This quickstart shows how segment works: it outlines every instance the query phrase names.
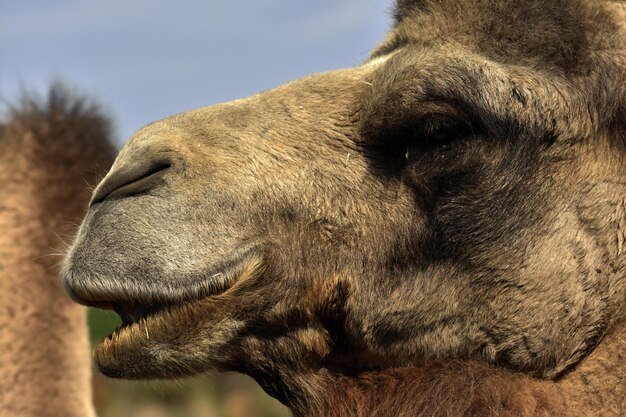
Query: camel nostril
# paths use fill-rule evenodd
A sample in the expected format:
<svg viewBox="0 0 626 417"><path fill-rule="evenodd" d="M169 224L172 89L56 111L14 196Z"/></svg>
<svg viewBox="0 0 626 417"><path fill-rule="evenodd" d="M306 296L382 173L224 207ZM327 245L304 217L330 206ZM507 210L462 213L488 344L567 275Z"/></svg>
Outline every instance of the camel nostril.
<svg viewBox="0 0 626 417"><path fill-rule="evenodd" d="M159 162L143 167L137 167L133 169L122 170L115 173L104 181L97 189L90 203L90 207L107 199L128 197L134 195L140 194L152 188L155 184L171 167L170 162Z"/></svg>

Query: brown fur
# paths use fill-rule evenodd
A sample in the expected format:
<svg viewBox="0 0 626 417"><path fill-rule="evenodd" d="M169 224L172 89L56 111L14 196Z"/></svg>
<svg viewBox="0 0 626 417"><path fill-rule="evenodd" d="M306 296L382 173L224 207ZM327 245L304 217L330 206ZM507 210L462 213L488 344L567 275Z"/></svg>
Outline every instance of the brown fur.
<svg viewBox="0 0 626 417"><path fill-rule="evenodd" d="M108 141L109 124L95 108L68 96L57 86L52 89L47 103L41 104L25 98L18 108L12 109L0 135L0 289L1 297L0 314L0 415L21 417L66 416L84 417L95 415L91 400L91 367L84 309L72 303L64 293L58 279L59 252L63 251L62 240L71 230L72 225L83 213L88 197L88 184L94 184L97 179L95 171L103 172L112 161L113 149Z"/></svg>
<svg viewBox="0 0 626 417"><path fill-rule="evenodd" d="M283 369L291 386L298 397L287 402L294 405L294 416L354 417L358 416L399 417L491 416L495 417L586 416L623 416L626 412L626 323L622 321L598 348L577 367L557 381L539 380L477 362L429 362L416 367L364 372L348 376L325 369L311 370L301 375L293 375L292 369Z"/></svg>
<svg viewBox="0 0 626 417"><path fill-rule="evenodd" d="M299 415L340 415L357 411L364 415L508 415L620 415L623 411L622 323L626 316L625 200L626 192L626 69L624 2L512 0L407 0L399 2L395 27L370 60L359 67L311 76L245 99L188 112L153 123L136 133L121 151L110 172L95 191L90 208L63 266L64 286L78 302L117 310L126 324L96 349L96 365L109 376L132 378L177 377L214 369L247 373Z"/></svg>

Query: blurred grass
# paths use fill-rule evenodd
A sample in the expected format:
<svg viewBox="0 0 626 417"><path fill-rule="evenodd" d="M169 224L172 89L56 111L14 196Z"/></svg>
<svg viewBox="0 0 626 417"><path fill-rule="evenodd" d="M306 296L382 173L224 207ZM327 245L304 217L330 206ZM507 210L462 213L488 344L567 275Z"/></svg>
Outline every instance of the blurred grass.
<svg viewBox="0 0 626 417"><path fill-rule="evenodd" d="M94 376L94 399L99 417L286 417L290 415L286 408L263 392L253 380L245 376L236 374L214 374L186 380L145 382L116 380L107 378L95 371ZM114 312L93 309L88 309L89 332L92 346L96 345L122 323Z"/></svg>
<svg viewBox="0 0 626 417"><path fill-rule="evenodd" d="M90 308L89 307L88 312L89 336L93 346L101 341L103 338L112 333L115 328L121 324L120 318L114 312Z"/></svg>

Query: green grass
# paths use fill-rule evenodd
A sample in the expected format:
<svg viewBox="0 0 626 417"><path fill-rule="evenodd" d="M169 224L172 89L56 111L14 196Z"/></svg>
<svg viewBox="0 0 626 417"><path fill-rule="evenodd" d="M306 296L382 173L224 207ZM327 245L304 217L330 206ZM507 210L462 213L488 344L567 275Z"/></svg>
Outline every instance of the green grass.
<svg viewBox="0 0 626 417"><path fill-rule="evenodd" d="M121 323L119 316L113 312L91 308L88 308L88 316L89 334L92 344L97 344L105 337L113 332Z"/></svg>

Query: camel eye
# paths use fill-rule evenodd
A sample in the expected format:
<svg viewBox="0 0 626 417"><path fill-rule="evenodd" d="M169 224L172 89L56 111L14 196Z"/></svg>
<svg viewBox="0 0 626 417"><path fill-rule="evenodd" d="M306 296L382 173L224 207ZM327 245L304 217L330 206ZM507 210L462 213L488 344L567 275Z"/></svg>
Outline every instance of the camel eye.
<svg viewBox="0 0 626 417"><path fill-rule="evenodd" d="M437 128L431 132L428 132L425 137L428 143L435 146L440 145L446 145L459 137L460 133L456 127L443 126Z"/></svg>
<svg viewBox="0 0 626 417"><path fill-rule="evenodd" d="M428 148L432 148L444 150L450 149L455 143L463 139L471 134L472 130L470 125L463 122L446 121L445 123L441 123L427 124L425 128L419 133L416 139L416 145Z"/></svg>
<svg viewBox="0 0 626 417"><path fill-rule="evenodd" d="M386 117L375 119L378 123L366 124L363 130L365 136L368 140L364 142L368 158L375 164L386 170L395 171L402 169L418 160L423 163L432 162L442 163L440 157L452 157L458 152L462 152L466 147L461 145L466 143L470 137L482 131L477 117L471 117L464 112L449 105L438 103L430 103L428 107L422 106L420 115L414 112L402 114L390 114Z"/></svg>

